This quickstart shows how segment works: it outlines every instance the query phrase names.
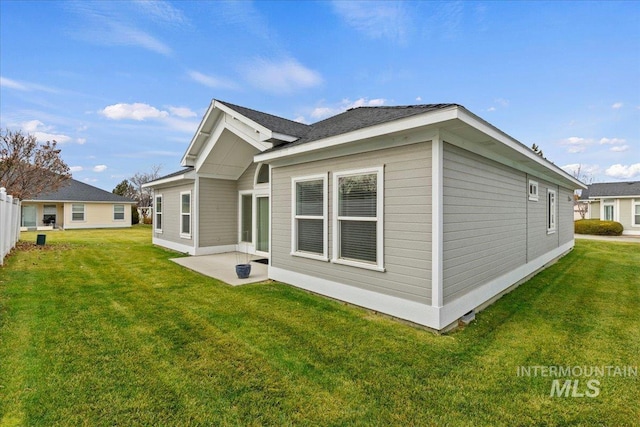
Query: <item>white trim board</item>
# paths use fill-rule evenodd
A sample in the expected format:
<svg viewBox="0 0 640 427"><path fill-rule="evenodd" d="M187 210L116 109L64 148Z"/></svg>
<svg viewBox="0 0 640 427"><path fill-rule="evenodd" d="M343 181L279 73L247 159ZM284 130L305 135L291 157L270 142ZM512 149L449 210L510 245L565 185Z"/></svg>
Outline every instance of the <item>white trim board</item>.
<svg viewBox="0 0 640 427"><path fill-rule="evenodd" d="M378 293L333 281L320 278L272 266L268 270L268 277L274 280L284 282L303 289L406 320L437 330L443 330L466 313L481 306L523 279L533 274L549 263L560 257L573 248L575 240L571 241L507 273L440 307L436 307L388 295Z"/></svg>

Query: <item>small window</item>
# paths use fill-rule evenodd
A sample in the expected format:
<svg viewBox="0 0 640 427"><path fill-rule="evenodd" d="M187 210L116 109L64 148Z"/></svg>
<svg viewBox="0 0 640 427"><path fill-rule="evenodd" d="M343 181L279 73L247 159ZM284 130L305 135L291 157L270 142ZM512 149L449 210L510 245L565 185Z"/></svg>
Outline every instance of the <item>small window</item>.
<svg viewBox="0 0 640 427"><path fill-rule="evenodd" d="M72 204L72 221L85 221L85 205L83 204Z"/></svg>
<svg viewBox="0 0 640 427"><path fill-rule="evenodd" d="M238 239L242 242L252 242L252 208L253 194L241 194L241 216L240 239Z"/></svg>
<svg viewBox="0 0 640 427"><path fill-rule="evenodd" d="M379 270L383 272L383 167L365 170L335 173L334 178L334 187L333 226L334 230L333 257L332 262Z"/></svg>
<svg viewBox="0 0 640 427"><path fill-rule="evenodd" d="M163 210L162 202L163 198L162 195L156 195L155 198L155 208L154 206L155 218L154 225L155 231L161 233L162 231L162 208Z"/></svg>
<svg viewBox="0 0 640 427"><path fill-rule="evenodd" d="M292 254L316 259L327 260L327 174L292 179L292 208L293 212L292 227Z"/></svg>
<svg viewBox="0 0 640 427"><path fill-rule="evenodd" d="M267 164L261 164L259 167L256 178L256 184L264 184L269 183L270 178L269 169L269 165Z"/></svg>
<svg viewBox="0 0 640 427"><path fill-rule="evenodd" d="M538 193L538 183L537 181L529 180L528 185L528 199L531 201L537 201L539 200Z"/></svg>
<svg viewBox="0 0 640 427"><path fill-rule="evenodd" d="M114 205L114 221L123 221L125 218L125 205L116 204L118 205Z"/></svg>
<svg viewBox="0 0 640 427"><path fill-rule="evenodd" d="M634 199L633 204L633 226L638 227L640 227L640 199Z"/></svg>
<svg viewBox="0 0 640 427"><path fill-rule="evenodd" d="M547 231L549 234L556 231L556 190L548 190L547 197Z"/></svg>
<svg viewBox="0 0 640 427"><path fill-rule="evenodd" d="M43 223L46 225L55 225L56 221L57 207L56 205L44 205L43 210Z"/></svg>
<svg viewBox="0 0 640 427"><path fill-rule="evenodd" d="M180 236L184 238L191 238L191 192L180 192L181 208L181 221Z"/></svg>

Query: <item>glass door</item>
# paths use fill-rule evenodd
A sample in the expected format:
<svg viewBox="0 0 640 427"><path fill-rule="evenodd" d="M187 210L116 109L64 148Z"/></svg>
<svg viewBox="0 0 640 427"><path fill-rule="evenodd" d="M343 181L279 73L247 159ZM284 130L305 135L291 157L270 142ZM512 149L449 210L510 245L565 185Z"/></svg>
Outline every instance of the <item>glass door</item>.
<svg viewBox="0 0 640 427"><path fill-rule="evenodd" d="M256 222L256 251L268 253L269 251L269 196L256 196L257 211L256 214L257 215Z"/></svg>
<svg viewBox="0 0 640 427"><path fill-rule="evenodd" d="M22 206L21 215L21 221L22 227L36 227L36 206Z"/></svg>

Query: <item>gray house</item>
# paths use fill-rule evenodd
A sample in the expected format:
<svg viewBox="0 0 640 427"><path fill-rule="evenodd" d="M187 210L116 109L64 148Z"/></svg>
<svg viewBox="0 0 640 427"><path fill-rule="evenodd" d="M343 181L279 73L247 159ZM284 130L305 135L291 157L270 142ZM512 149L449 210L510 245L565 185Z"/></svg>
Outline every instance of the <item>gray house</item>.
<svg viewBox="0 0 640 427"><path fill-rule="evenodd" d="M587 189L582 191L581 196L578 203L582 203L587 205L585 219L599 219L620 222L623 226L623 235L640 235L640 181L632 181L630 182L620 182L598 183L588 185Z"/></svg>
<svg viewBox="0 0 640 427"><path fill-rule="evenodd" d="M272 279L440 330L447 328L468 311L481 308L520 281L573 249L573 192L584 185L519 142L457 104L356 108L311 125L306 125L214 99L182 159L183 170L147 184L154 189L155 209L153 243L194 255L243 250L269 259L268 274Z"/></svg>

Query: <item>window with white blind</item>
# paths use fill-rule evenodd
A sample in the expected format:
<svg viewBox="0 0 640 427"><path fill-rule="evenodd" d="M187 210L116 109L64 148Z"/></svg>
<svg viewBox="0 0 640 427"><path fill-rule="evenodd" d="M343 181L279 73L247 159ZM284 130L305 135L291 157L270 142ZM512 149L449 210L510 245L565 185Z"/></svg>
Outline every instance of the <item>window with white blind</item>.
<svg viewBox="0 0 640 427"><path fill-rule="evenodd" d="M294 178L292 180L292 255L300 256L327 261L327 175L318 175Z"/></svg>
<svg viewBox="0 0 640 427"><path fill-rule="evenodd" d="M180 237L185 238L191 238L191 191L188 192L180 192L180 199L181 200L180 207L181 211Z"/></svg>
<svg viewBox="0 0 640 427"><path fill-rule="evenodd" d="M85 205L83 204L72 204L72 221L85 221Z"/></svg>
<svg viewBox="0 0 640 427"><path fill-rule="evenodd" d="M333 245L332 262L383 271L383 167L335 173L333 183L334 196L333 201Z"/></svg>
<svg viewBox="0 0 640 427"><path fill-rule="evenodd" d="M154 210L155 216L154 227L156 232L161 233L162 231L162 212L163 208L162 203L163 199L162 195L156 195L155 198L155 205Z"/></svg>
<svg viewBox="0 0 640 427"><path fill-rule="evenodd" d="M550 234L556 232L556 191L549 189L547 193L547 233Z"/></svg>
<svg viewBox="0 0 640 427"><path fill-rule="evenodd" d="M120 204L116 204L113 211L114 213L114 221L123 221L125 218L125 205Z"/></svg>

